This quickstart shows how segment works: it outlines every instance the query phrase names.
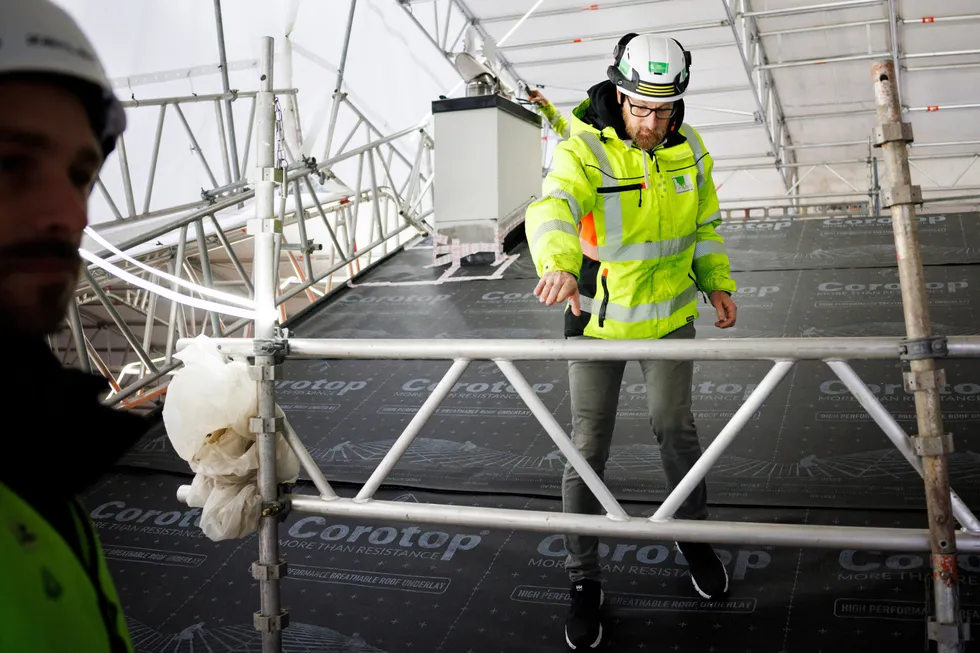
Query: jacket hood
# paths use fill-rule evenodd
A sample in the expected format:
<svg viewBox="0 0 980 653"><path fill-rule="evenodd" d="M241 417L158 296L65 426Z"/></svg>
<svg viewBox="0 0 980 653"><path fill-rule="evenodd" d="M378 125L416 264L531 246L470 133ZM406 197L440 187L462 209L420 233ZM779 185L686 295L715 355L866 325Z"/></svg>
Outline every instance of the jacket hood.
<svg viewBox="0 0 980 653"><path fill-rule="evenodd" d="M624 141L630 141L622 114L622 107L617 98L617 91L615 85L609 81L603 81L591 87L588 92L588 99L584 101L573 110L573 116L585 124L601 132L609 128L613 129L617 137ZM668 147L682 143L686 140L679 130L684 118L684 100L679 100L674 103L677 108L669 123L666 137L663 146Z"/></svg>

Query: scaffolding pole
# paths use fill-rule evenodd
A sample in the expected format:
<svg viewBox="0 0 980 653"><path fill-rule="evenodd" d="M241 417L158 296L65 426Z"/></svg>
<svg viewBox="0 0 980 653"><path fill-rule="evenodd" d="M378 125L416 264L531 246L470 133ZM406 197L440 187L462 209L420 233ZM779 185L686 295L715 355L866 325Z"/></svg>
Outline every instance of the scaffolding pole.
<svg viewBox="0 0 980 653"><path fill-rule="evenodd" d="M340 106L345 97L343 90L345 72L356 7L357 0L350 0L342 52L337 74L337 78L329 121L324 152L322 160L329 160Z"/></svg>
<svg viewBox="0 0 980 653"><path fill-rule="evenodd" d="M230 155L230 162L232 166L233 182L241 182L241 172L239 166L239 157L237 147L237 138L234 123L233 104L236 94L231 94L223 26L221 0L214 0L214 10L223 91L225 95L224 104L228 133L228 148L225 152Z"/></svg>
<svg viewBox="0 0 980 653"><path fill-rule="evenodd" d="M250 429L256 436L259 457L258 484L262 507L259 529L259 559L252 567L252 572L260 587L260 611L254 614L254 627L261 632L263 653L280 653L282 644L282 630L288 626L288 613L281 608L280 581L286 574L286 565L279 557L278 542L278 522L282 506L277 476L276 453L276 439L281 419L276 419L275 392L275 379L279 369L277 351L278 336L275 285L275 241L283 226L275 217L274 195L277 179L284 179L285 171L276 169L276 139L275 96L273 91L274 41L272 37L261 37L259 92L256 97L256 122L255 217L247 227L254 240L253 282L256 308L255 337L253 342L254 366L249 370L257 385L258 415L250 420Z"/></svg>
<svg viewBox="0 0 980 653"><path fill-rule="evenodd" d="M896 248L907 336L903 344L902 359L908 363L909 371L904 373L906 389L914 392L918 433L912 440L916 454L922 458L932 557L934 612L927 625L929 638L937 643L938 653L962 653L970 627L963 622L959 607L957 547L950 493L948 454L953 451L952 435L945 432L942 416L940 390L946 385L945 372L937 366L936 358L948 356L946 336L934 336L931 328L914 205L921 202L921 189L912 185L906 145L913 140L911 123L903 122L897 87L897 71L893 60L880 61L872 67L878 125L875 130L875 145L883 149L885 169L890 186L885 189L883 205L890 208Z"/></svg>

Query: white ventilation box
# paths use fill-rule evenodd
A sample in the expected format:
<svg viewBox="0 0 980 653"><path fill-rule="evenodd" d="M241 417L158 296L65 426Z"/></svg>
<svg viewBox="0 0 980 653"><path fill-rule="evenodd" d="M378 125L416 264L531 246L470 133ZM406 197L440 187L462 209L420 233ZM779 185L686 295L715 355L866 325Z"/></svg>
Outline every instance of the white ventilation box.
<svg viewBox="0 0 980 653"><path fill-rule="evenodd" d="M501 256L504 237L517 227L522 226L527 206L540 197L542 185L542 122L538 115L499 95L481 95L433 102L435 151L434 226L438 237L433 251L436 263L458 263L462 257L481 252L494 253L497 258Z"/></svg>

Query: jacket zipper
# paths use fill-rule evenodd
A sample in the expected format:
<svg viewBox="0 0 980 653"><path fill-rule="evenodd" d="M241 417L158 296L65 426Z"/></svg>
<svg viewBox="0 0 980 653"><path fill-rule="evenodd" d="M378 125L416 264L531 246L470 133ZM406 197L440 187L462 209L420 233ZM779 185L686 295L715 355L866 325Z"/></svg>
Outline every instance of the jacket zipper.
<svg viewBox="0 0 980 653"><path fill-rule="evenodd" d="M607 285L608 268L602 269L601 282L604 295L598 315L598 325L601 329L604 324L609 298L608 283Z"/></svg>

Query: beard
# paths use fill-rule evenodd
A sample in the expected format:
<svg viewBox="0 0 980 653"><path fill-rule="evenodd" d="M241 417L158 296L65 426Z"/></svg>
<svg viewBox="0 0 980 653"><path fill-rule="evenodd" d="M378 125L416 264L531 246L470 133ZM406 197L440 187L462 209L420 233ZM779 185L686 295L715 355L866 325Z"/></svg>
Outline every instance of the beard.
<svg viewBox="0 0 980 653"><path fill-rule="evenodd" d="M664 122L658 121L653 128L643 127L639 127L630 119L637 120L632 115L627 105L624 103L622 110L626 131L630 138L637 147L643 150L651 150L662 142L666 134L668 122Z"/></svg>
<svg viewBox="0 0 980 653"><path fill-rule="evenodd" d="M77 247L67 242L55 239L12 244L0 249L0 328L29 336L44 336L58 331L73 298L82 263Z"/></svg>

